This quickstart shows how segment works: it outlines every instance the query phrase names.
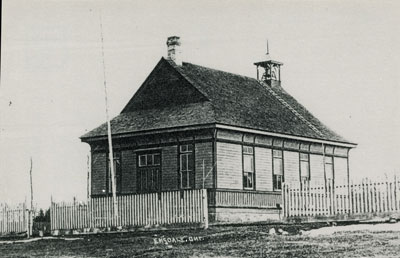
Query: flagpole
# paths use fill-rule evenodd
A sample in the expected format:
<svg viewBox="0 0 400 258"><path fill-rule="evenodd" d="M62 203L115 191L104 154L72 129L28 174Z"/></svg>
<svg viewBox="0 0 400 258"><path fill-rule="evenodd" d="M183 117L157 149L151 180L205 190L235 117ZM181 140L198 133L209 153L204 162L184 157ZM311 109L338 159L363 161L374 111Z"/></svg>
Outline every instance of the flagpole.
<svg viewBox="0 0 400 258"><path fill-rule="evenodd" d="M102 20L101 11L100 13L100 26L102 54L103 70L104 83L105 101L106 118L107 124L108 141L109 149L109 166L111 171L112 193L114 208L114 213L116 220L118 217L118 205L116 195L116 181L114 167L114 159L112 143L111 124L110 124L108 108L108 99L106 79L105 59L104 54L104 44L103 31Z"/></svg>

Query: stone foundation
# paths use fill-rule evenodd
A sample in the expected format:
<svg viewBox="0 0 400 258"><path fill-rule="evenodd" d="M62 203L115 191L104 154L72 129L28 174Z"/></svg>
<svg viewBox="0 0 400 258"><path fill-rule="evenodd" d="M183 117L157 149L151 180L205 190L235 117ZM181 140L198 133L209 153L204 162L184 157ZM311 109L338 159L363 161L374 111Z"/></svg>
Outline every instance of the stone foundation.
<svg viewBox="0 0 400 258"><path fill-rule="evenodd" d="M210 206L209 210L209 223L217 223L221 222L228 223L258 222L281 222L283 218L282 210L275 209L245 208L235 208L217 207L211 208Z"/></svg>

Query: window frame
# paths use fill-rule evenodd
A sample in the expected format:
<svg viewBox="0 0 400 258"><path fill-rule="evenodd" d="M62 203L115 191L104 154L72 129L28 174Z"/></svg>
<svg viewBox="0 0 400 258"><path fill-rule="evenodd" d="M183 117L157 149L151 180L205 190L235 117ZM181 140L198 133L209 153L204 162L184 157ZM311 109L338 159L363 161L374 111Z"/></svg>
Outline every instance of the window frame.
<svg viewBox="0 0 400 258"><path fill-rule="evenodd" d="M178 179L179 189L194 189L195 187L195 147L194 143L184 143L186 144L182 144L178 145L178 162L179 168ZM183 157L186 157L186 168L184 171L183 168ZM183 185L183 177L185 173L186 179L186 185Z"/></svg>
<svg viewBox="0 0 400 258"><path fill-rule="evenodd" d="M335 176L334 167L334 156L330 155L324 155L324 167L325 177L325 181L328 182L329 180L334 181ZM328 178L328 174L327 165L330 165L331 167L331 178Z"/></svg>
<svg viewBox="0 0 400 258"><path fill-rule="evenodd" d="M136 184L136 192L141 193L158 192L162 191L162 155L161 150L145 150L136 153ZM145 165L140 161L142 157L145 157ZM155 162L155 156L158 156L158 163ZM151 156L152 163L149 163L149 156ZM143 184L144 180L147 183ZM143 177L145 173L145 178ZM156 174L156 177L153 176Z"/></svg>
<svg viewBox="0 0 400 258"><path fill-rule="evenodd" d="M273 191L281 191L282 189L282 185L284 182L284 150L282 149L278 149L274 148L276 149L272 149L272 175L273 187ZM280 165L281 169L280 174L276 174L275 167L275 160L280 160ZM280 155L275 155L275 153L280 153Z"/></svg>
<svg viewBox="0 0 400 258"><path fill-rule="evenodd" d="M161 164L161 153L159 152L147 152L149 153L143 152L145 153L138 153L138 166L141 167L158 166L162 165ZM157 156L159 157L158 160L159 161L156 165L155 160L155 156ZM145 159L145 164L142 164L141 162L141 158L144 157ZM149 158L150 156L152 161L151 164L148 164Z"/></svg>
<svg viewBox="0 0 400 258"><path fill-rule="evenodd" d="M301 152L299 154L299 175L301 184L302 183L308 181L308 183L311 179L310 159L310 155L309 153ZM307 176L304 176L302 172L302 163L306 163L307 165ZM302 155L306 155L307 158L305 160L302 156Z"/></svg>
<svg viewBox="0 0 400 258"><path fill-rule="evenodd" d="M243 188L245 190L254 190L256 189L255 172L255 151L253 146L246 145L242 145L242 168ZM252 171L246 171L246 168L245 163L246 157L251 157L250 165ZM247 186L249 175L251 176L251 187Z"/></svg>

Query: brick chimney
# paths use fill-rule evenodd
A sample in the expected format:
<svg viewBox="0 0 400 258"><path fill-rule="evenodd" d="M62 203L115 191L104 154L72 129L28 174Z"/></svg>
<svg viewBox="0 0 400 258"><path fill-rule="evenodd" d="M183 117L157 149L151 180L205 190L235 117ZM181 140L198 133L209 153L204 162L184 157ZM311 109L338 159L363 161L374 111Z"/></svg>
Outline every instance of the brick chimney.
<svg viewBox="0 0 400 258"><path fill-rule="evenodd" d="M178 65L182 65L181 53L181 49L180 44L181 46L180 37L176 36L170 36L172 37L168 37L166 44L167 44L167 57L168 59L173 61Z"/></svg>

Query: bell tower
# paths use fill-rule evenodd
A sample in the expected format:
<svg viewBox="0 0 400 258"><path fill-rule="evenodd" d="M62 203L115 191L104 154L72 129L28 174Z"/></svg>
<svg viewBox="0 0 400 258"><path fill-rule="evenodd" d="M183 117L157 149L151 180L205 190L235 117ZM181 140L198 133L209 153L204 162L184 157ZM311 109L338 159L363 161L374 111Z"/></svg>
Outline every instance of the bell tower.
<svg viewBox="0 0 400 258"><path fill-rule="evenodd" d="M283 63L276 61L272 60L269 55L269 51L268 42L267 43L267 50L265 60L258 62L254 63L255 66L256 64L257 70L257 80L264 82L270 86L273 87L280 87L281 85L281 75L280 68L283 64Z"/></svg>

